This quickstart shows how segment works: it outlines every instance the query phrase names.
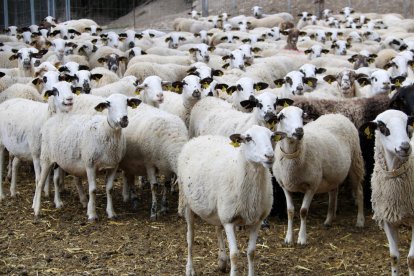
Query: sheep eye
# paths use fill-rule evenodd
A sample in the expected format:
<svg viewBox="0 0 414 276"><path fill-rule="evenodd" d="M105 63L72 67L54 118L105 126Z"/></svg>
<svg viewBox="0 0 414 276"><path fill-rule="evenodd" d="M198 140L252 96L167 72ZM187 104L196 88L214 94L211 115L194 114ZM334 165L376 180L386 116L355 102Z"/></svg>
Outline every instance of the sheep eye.
<svg viewBox="0 0 414 276"><path fill-rule="evenodd" d="M246 142L248 142L252 141L252 138L249 136L248 135L245 139Z"/></svg>

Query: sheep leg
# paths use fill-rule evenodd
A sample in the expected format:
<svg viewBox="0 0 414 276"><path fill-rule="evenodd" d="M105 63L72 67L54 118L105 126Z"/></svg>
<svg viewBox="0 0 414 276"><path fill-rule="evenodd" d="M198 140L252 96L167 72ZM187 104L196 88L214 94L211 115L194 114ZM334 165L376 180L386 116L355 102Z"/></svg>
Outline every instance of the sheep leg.
<svg viewBox="0 0 414 276"><path fill-rule="evenodd" d="M301 224L300 227L299 234L297 242L300 245L306 245L307 241L306 232L306 223L309 207L313 198L314 194L314 190L309 190L305 193L304 197L300 211Z"/></svg>
<svg viewBox="0 0 414 276"><path fill-rule="evenodd" d="M96 207L96 174L95 170L92 166L88 166L86 169L88 182L89 190L89 200L88 204L87 209L88 220L92 221L97 220Z"/></svg>
<svg viewBox="0 0 414 276"><path fill-rule="evenodd" d="M335 218L336 215L338 190L337 188L329 192L329 201L327 217L324 223L325 227L326 225L327 227L332 225L332 221L334 217Z"/></svg>
<svg viewBox="0 0 414 276"><path fill-rule="evenodd" d="M54 174L53 176L54 188L54 199L55 207L58 208L58 209L63 207L63 203L60 196L61 189L59 181L60 177L60 175L64 172L59 168L57 168L53 170ZM49 175L48 178L49 180Z"/></svg>
<svg viewBox="0 0 414 276"><path fill-rule="evenodd" d="M10 190L11 197L16 197L17 194L16 191L17 176L19 164L20 163L20 159L16 157L13 157L12 164L12 174Z"/></svg>
<svg viewBox="0 0 414 276"><path fill-rule="evenodd" d="M122 194L123 192L123 198L124 202L126 202L130 200L132 201L132 209L137 211L138 207L138 198L136 190L135 179L135 175L124 172L123 177L123 189Z"/></svg>
<svg viewBox="0 0 414 276"><path fill-rule="evenodd" d="M230 276L236 276L237 272L237 268L238 252L237 243L235 233L235 225L231 223L229 223L224 225L224 227L229 245L230 253L230 259L231 265Z"/></svg>
<svg viewBox="0 0 414 276"><path fill-rule="evenodd" d="M129 186L131 179L134 176L130 174L127 174L125 171L123 174L123 181L122 192L123 200L124 202L128 202L130 199L130 186Z"/></svg>
<svg viewBox="0 0 414 276"><path fill-rule="evenodd" d="M151 166L147 167L147 175L150 182L152 195L152 202L150 219L154 221L157 217L157 196L156 198L157 191L157 187L158 185L155 173L155 168Z"/></svg>
<svg viewBox="0 0 414 276"><path fill-rule="evenodd" d="M256 243L260 227L260 223L256 225L252 225L250 228L250 234L249 239L247 252L248 260L249 273L248 274L249 276L253 276L254 274L254 260L256 247Z"/></svg>
<svg viewBox="0 0 414 276"><path fill-rule="evenodd" d="M7 168L7 174L6 179L9 181L11 181L12 171L12 163L13 157L9 152L9 156Z"/></svg>
<svg viewBox="0 0 414 276"><path fill-rule="evenodd" d="M285 195L287 207L288 223L288 227L285 239L285 244L290 245L293 243L293 224L294 210L294 206L292 197L290 193L290 192L283 188L284 193Z"/></svg>
<svg viewBox="0 0 414 276"><path fill-rule="evenodd" d="M114 212L113 203L111 192L113 187L113 183L116 176L117 171L117 167L114 168L114 169L110 171L108 176L107 177L106 187L107 201L107 207L106 211L108 216L108 218L113 219L117 217L116 213Z"/></svg>
<svg viewBox="0 0 414 276"><path fill-rule="evenodd" d="M223 234L222 227L220 227L216 226L216 232L218 240L219 249L218 258L218 266L220 271L225 272L226 272L226 270L229 259L226 253L226 251Z"/></svg>
<svg viewBox="0 0 414 276"><path fill-rule="evenodd" d="M5 147L1 145L0 146L0 202L5 199L5 196L3 190L3 173L4 161L4 157Z"/></svg>
<svg viewBox="0 0 414 276"><path fill-rule="evenodd" d="M49 183L50 179L50 173L47 178L46 179L46 180L43 191L45 196L45 197L49 197L50 195L50 187L49 189L50 181Z"/></svg>
<svg viewBox="0 0 414 276"><path fill-rule="evenodd" d="M191 209L187 206L185 212L185 218L187 222L187 235L188 255L186 269L186 274L187 276L191 276L195 275L195 271L194 271L192 255L193 251L194 235L194 215Z"/></svg>
<svg viewBox="0 0 414 276"><path fill-rule="evenodd" d="M395 226L386 222L385 221L383 227L387 237L389 244L390 253L391 259L391 264L392 276L397 276L398 274L398 268L400 256L399 257L398 244L398 238L399 240L398 233L398 228Z"/></svg>
<svg viewBox="0 0 414 276"><path fill-rule="evenodd" d="M82 204L83 208L86 208L88 203L88 200L84 192L82 185L82 178L78 177L75 177L74 179L76 188L79 196L80 202Z"/></svg>
<svg viewBox="0 0 414 276"><path fill-rule="evenodd" d="M161 206L160 213L162 214L166 214L168 211L168 206L167 195L168 191L165 179L164 182L162 185L162 195Z"/></svg>
<svg viewBox="0 0 414 276"><path fill-rule="evenodd" d="M407 262L409 270L409 274L410 276L414 276L414 224L412 224L411 227L412 232L411 243L409 253L407 258Z"/></svg>
<svg viewBox="0 0 414 276"><path fill-rule="evenodd" d="M364 227L365 220L364 213L364 206L363 193L363 189L361 184L360 184L355 188L357 188L356 195L357 207L358 211L357 218L356 227Z"/></svg>
<svg viewBox="0 0 414 276"><path fill-rule="evenodd" d="M52 164L46 161L42 161L41 164L41 172L39 180L36 184L36 189L33 201L33 205L32 206L34 210L35 217L37 218L40 214L41 196L42 189L50 172L52 168Z"/></svg>

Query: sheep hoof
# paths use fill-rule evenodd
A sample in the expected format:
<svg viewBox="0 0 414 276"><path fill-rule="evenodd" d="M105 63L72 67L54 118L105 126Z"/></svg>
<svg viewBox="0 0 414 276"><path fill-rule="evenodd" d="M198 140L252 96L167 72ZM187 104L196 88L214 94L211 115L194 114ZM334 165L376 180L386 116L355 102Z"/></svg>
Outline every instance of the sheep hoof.
<svg viewBox="0 0 414 276"><path fill-rule="evenodd" d="M156 221L157 219L157 214L151 214L150 219L152 221Z"/></svg>
<svg viewBox="0 0 414 276"><path fill-rule="evenodd" d="M194 276L195 274L195 272L193 268L189 269L191 268L187 268L186 271L186 276Z"/></svg>
<svg viewBox="0 0 414 276"><path fill-rule="evenodd" d="M218 263L218 267L221 272L225 273L227 271L228 259L228 258L225 259L219 258Z"/></svg>
<svg viewBox="0 0 414 276"><path fill-rule="evenodd" d="M265 219L262 221L261 228L262 229L270 229L270 224L268 220L269 219Z"/></svg>
<svg viewBox="0 0 414 276"><path fill-rule="evenodd" d="M289 241L285 239L284 244L285 246L292 247L293 245L292 241Z"/></svg>
<svg viewBox="0 0 414 276"><path fill-rule="evenodd" d="M33 224L39 224L40 223L40 219L39 215L35 215L35 217L33 221Z"/></svg>
<svg viewBox="0 0 414 276"><path fill-rule="evenodd" d="M88 219L88 221L92 223L98 221L98 217L96 216L89 216Z"/></svg>
<svg viewBox="0 0 414 276"><path fill-rule="evenodd" d="M357 222L356 225L357 228L363 228L364 226L364 222Z"/></svg>
<svg viewBox="0 0 414 276"><path fill-rule="evenodd" d="M109 217L107 218L111 220L116 220L120 217L116 214L113 215Z"/></svg>
<svg viewBox="0 0 414 276"><path fill-rule="evenodd" d="M60 209L64 206L63 202L59 201L61 202L56 202L55 205L56 209Z"/></svg>
<svg viewBox="0 0 414 276"><path fill-rule="evenodd" d="M306 247L307 243L308 242L304 241L298 240L297 245L302 248Z"/></svg>
<svg viewBox="0 0 414 276"><path fill-rule="evenodd" d="M332 223L328 222L330 223L325 222L324 225L325 228L331 228L332 227Z"/></svg>

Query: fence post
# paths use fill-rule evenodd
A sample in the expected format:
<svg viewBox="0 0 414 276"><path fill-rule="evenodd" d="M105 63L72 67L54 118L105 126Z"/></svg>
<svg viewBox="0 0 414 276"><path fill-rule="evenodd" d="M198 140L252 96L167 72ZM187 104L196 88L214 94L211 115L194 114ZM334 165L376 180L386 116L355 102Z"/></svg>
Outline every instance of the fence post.
<svg viewBox="0 0 414 276"><path fill-rule="evenodd" d="M232 6L233 14L234 16L238 14L237 11L237 0L232 0Z"/></svg>
<svg viewBox="0 0 414 276"><path fill-rule="evenodd" d="M71 20L71 16L70 5L70 0L66 0L65 3L65 4L66 20L69 21L67 20Z"/></svg>
<svg viewBox="0 0 414 276"><path fill-rule="evenodd" d="M134 0L133 3L133 21L134 31L136 28L136 12L135 14L136 8L136 0Z"/></svg>
<svg viewBox="0 0 414 276"><path fill-rule="evenodd" d="M34 4L34 0L30 0L30 4L31 18L31 24L34 25L35 23L35 11Z"/></svg>
<svg viewBox="0 0 414 276"><path fill-rule="evenodd" d="M9 25L8 9L8 0L3 0L4 14L4 26L6 29Z"/></svg>
<svg viewBox="0 0 414 276"><path fill-rule="evenodd" d="M202 0L202 15L203 17L207 17L208 15L208 0Z"/></svg>
<svg viewBox="0 0 414 276"><path fill-rule="evenodd" d="M348 0L348 7L351 7L351 0Z"/></svg>
<svg viewBox="0 0 414 276"><path fill-rule="evenodd" d="M291 6L291 0L288 0L288 13L292 14L290 13L292 13Z"/></svg>
<svg viewBox="0 0 414 276"><path fill-rule="evenodd" d="M56 18L56 9L55 0L51 0L51 7L52 5L51 10L51 14L49 14L55 18Z"/></svg>
<svg viewBox="0 0 414 276"><path fill-rule="evenodd" d="M404 9L403 13L405 18L409 17L408 16L409 2L409 0L404 0L404 2L403 9Z"/></svg>

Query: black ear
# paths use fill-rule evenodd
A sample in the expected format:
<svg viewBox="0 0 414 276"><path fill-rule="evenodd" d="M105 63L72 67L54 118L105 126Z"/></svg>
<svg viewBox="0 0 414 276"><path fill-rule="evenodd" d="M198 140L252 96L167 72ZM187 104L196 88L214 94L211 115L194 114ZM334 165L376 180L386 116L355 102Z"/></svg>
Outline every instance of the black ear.
<svg viewBox="0 0 414 276"><path fill-rule="evenodd" d="M251 95L248 100L241 101L240 104L243 108L247 109L251 109L257 106L258 101L257 100L253 95Z"/></svg>
<svg viewBox="0 0 414 276"><path fill-rule="evenodd" d="M174 82L171 84L173 91L180 94L182 93L182 89L184 85L184 83L180 81L175 81L177 82Z"/></svg>
<svg viewBox="0 0 414 276"><path fill-rule="evenodd" d="M285 79L281 78L283 79L278 79L274 81L274 84L278 87L280 87L285 83Z"/></svg>
<svg viewBox="0 0 414 276"><path fill-rule="evenodd" d="M364 124L359 128L359 132L367 139L373 139L375 134L375 130L377 129L377 123L373 122L368 122Z"/></svg>
<svg viewBox="0 0 414 276"><path fill-rule="evenodd" d="M326 69L321 67L322 68L316 68L315 74L316 73L317 74L321 74L326 72Z"/></svg>
<svg viewBox="0 0 414 276"><path fill-rule="evenodd" d="M51 96L55 96L59 95L59 93L57 89L55 88L51 89L53 90L49 90L45 91L44 96L46 99Z"/></svg>
<svg viewBox="0 0 414 276"><path fill-rule="evenodd" d="M322 78L324 79L324 80L330 84L335 81L336 81L336 77L332 75L328 75Z"/></svg>
<svg viewBox="0 0 414 276"><path fill-rule="evenodd" d="M357 81L362 87L366 85L371 84L371 83L370 79L365 77L360 77L362 78L358 78Z"/></svg>
<svg viewBox="0 0 414 276"><path fill-rule="evenodd" d="M283 99L277 99L274 106L276 109L276 106L280 106L285 107L292 105L294 101L290 99L286 98L281 98Z"/></svg>
<svg viewBox="0 0 414 276"><path fill-rule="evenodd" d="M241 134L233 134L229 137L232 142L231 145L235 147L239 147L241 142L242 144L245 140Z"/></svg>
<svg viewBox="0 0 414 276"><path fill-rule="evenodd" d="M385 70L387 70L392 67L396 65L395 64L394 62L390 62L386 64L385 64L383 68Z"/></svg>
<svg viewBox="0 0 414 276"><path fill-rule="evenodd" d="M79 65L78 71L79 70L89 70L89 67L85 65Z"/></svg>
<svg viewBox="0 0 414 276"><path fill-rule="evenodd" d="M398 76L394 78L391 78L391 83L395 84L397 87L401 86L401 83L405 81L406 77L402 76Z"/></svg>
<svg viewBox="0 0 414 276"><path fill-rule="evenodd" d="M230 94L234 93L237 89L237 87L235 86L231 86L227 88L226 91L229 95Z"/></svg>
<svg viewBox="0 0 414 276"><path fill-rule="evenodd" d="M223 71L219 70L212 70L212 76L222 76L223 75Z"/></svg>
<svg viewBox="0 0 414 276"><path fill-rule="evenodd" d="M92 74L91 77L92 80L98 80L102 78L104 76L101 74Z"/></svg>
<svg viewBox="0 0 414 276"><path fill-rule="evenodd" d="M219 84L218 84L214 87L217 89L223 90L227 90L229 86L227 84L221 83Z"/></svg>
<svg viewBox="0 0 414 276"><path fill-rule="evenodd" d="M307 77L309 78L303 78L303 82L307 84L310 87L315 88L317 84L317 79L312 77Z"/></svg>
<svg viewBox="0 0 414 276"><path fill-rule="evenodd" d="M6 74L4 72L0 72L0 78L5 76Z"/></svg>
<svg viewBox="0 0 414 276"><path fill-rule="evenodd" d="M42 79L38 78L36 78L32 80L32 84L37 85L41 84L43 82ZM0 71L0 75L1 77L1 73Z"/></svg>
<svg viewBox="0 0 414 276"><path fill-rule="evenodd" d="M104 63L108 60L104 57L102 57L98 59L98 62L100 63Z"/></svg>
<svg viewBox="0 0 414 276"><path fill-rule="evenodd" d="M321 52L325 54L328 54L329 52L329 50L327 49L322 49Z"/></svg>
<svg viewBox="0 0 414 276"><path fill-rule="evenodd" d="M203 85L207 84L208 86L213 80L213 79L209 77L208 77L206 78L205 78L201 80L200 79L200 84Z"/></svg>
<svg viewBox="0 0 414 276"><path fill-rule="evenodd" d="M106 101L107 102L102 102L98 104L95 108L96 111L101 112L105 109L108 108L109 108L110 104L110 103Z"/></svg>
<svg viewBox="0 0 414 276"><path fill-rule="evenodd" d="M312 51L312 49L308 49L303 52L306 54L310 54Z"/></svg>
<svg viewBox="0 0 414 276"><path fill-rule="evenodd" d="M266 89L269 85L267 83L261 82L256 83L254 85L254 89L257 90L261 90Z"/></svg>
<svg viewBox="0 0 414 276"><path fill-rule="evenodd" d="M231 64L227 63L222 66L223 69L227 69L230 65Z"/></svg>
<svg viewBox="0 0 414 276"><path fill-rule="evenodd" d="M59 71L60 72L69 72L69 70L66 66L62 66L58 69Z"/></svg>
<svg viewBox="0 0 414 276"><path fill-rule="evenodd" d="M136 98L129 98L127 101L127 105L134 109L138 107L141 103L142 101Z"/></svg>

